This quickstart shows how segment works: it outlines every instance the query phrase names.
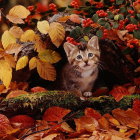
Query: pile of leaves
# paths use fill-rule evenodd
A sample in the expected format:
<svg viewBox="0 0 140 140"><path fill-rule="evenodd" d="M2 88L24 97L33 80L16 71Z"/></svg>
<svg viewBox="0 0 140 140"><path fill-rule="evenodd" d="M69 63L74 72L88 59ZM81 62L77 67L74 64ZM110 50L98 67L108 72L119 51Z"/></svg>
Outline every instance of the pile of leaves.
<svg viewBox="0 0 140 140"><path fill-rule="evenodd" d="M139 130L140 126L140 118L139 114L135 111L131 109L129 109L125 111L118 108L119 109L112 110L112 114L106 114L102 115L98 112L95 110L91 108L86 108L83 112L79 114L79 112L71 112L71 110L54 106L52 107L47 109L44 114L41 120L35 120L31 117L26 115L20 115L14 116L8 119L7 117L1 114L0 115L0 130L1 128L0 134L0 138L4 140L57 140L61 140L59 139L66 140L91 140L95 139L100 140L104 140L108 139L113 140L128 140L133 139L137 140L140 138L140 134Z"/></svg>

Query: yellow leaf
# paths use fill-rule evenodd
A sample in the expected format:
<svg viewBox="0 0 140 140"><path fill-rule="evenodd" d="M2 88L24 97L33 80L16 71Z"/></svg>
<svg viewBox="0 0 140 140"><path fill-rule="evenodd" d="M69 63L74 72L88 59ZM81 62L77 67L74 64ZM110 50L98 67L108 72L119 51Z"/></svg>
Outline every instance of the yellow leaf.
<svg viewBox="0 0 140 140"><path fill-rule="evenodd" d="M6 18L11 22L17 24L24 24L26 22L22 21L24 20L16 16L10 15L6 15Z"/></svg>
<svg viewBox="0 0 140 140"><path fill-rule="evenodd" d="M32 30L28 30L24 32L24 35L23 33L20 40L23 42L32 41L34 41L35 37L35 32Z"/></svg>
<svg viewBox="0 0 140 140"><path fill-rule="evenodd" d="M14 26L10 28L9 32L16 38L20 38L23 33L24 33L22 29L21 28L17 26Z"/></svg>
<svg viewBox="0 0 140 140"><path fill-rule="evenodd" d="M59 23L58 22L54 22L50 24L49 35L53 44L57 47L59 47L63 41L65 37L65 30L63 26Z"/></svg>
<svg viewBox="0 0 140 140"><path fill-rule="evenodd" d="M45 62L52 63L50 64L56 63L61 60L61 58L59 54L59 53L56 52L52 50L47 49L47 50L44 51L39 53L39 55L38 55L41 60Z"/></svg>
<svg viewBox="0 0 140 140"><path fill-rule="evenodd" d="M47 34L49 30L49 22L45 20L41 21L38 21L37 24L37 29L43 34Z"/></svg>
<svg viewBox="0 0 140 140"><path fill-rule="evenodd" d="M8 30L3 33L1 41L2 41L3 48L6 49L8 46L9 45L13 43L16 43L16 38L11 34L10 34Z"/></svg>
<svg viewBox="0 0 140 140"><path fill-rule="evenodd" d="M12 68L15 68L16 62L15 64L15 60L13 56L9 54L8 54L4 56L5 61L7 61Z"/></svg>
<svg viewBox="0 0 140 140"><path fill-rule="evenodd" d="M56 78L56 71L54 67L50 64L46 62L40 61L42 60L37 60L37 70L41 78L42 78L46 80L54 81Z"/></svg>
<svg viewBox="0 0 140 140"><path fill-rule="evenodd" d="M31 70L37 67L37 62L35 61L37 61L36 57L35 57L31 58L31 60L29 62L29 69Z"/></svg>
<svg viewBox="0 0 140 140"><path fill-rule="evenodd" d="M66 7L70 4L71 0L55 0L55 3L60 7Z"/></svg>
<svg viewBox="0 0 140 140"><path fill-rule="evenodd" d="M22 19L25 19L29 14L30 16L30 11L23 6L21 5L17 5L15 6L9 11L9 15L17 16L18 17Z"/></svg>
<svg viewBox="0 0 140 140"><path fill-rule="evenodd" d="M24 56L20 58L17 62L16 66L16 70L19 70L25 67L26 65L27 67L28 61L28 56Z"/></svg>
<svg viewBox="0 0 140 140"><path fill-rule="evenodd" d="M7 87L5 88L8 88L10 84L12 77L12 69L9 64L9 63L4 60L0 60L0 78L5 86Z"/></svg>

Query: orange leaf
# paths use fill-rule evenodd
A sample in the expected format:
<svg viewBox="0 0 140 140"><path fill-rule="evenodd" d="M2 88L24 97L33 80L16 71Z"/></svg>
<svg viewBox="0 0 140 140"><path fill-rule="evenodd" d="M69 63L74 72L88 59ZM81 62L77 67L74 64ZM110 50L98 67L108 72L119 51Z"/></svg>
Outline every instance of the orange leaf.
<svg viewBox="0 0 140 140"><path fill-rule="evenodd" d="M26 115L19 115L15 116L11 118L10 119L11 124L13 124L13 125L17 123L22 124L18 126L23 129L24 129L32 127L35 125L35 120L32 118Z"/></svg>
<svg viewBox="0 0 140 140"><path fill-rule="evenodd" d="M13 98L24 94L28 94L29 93L23 90L13 90L15 91L11 91L6 97L6 99Z"/></svg>
<svg viewBox="0 0 140 140"><path fill-rule="evenodd" d="M78 119L74 119L76 126L76 131L79 132L84 131L85 130L89 132L93 132L95 130L99 127L99 125L97 121L97 120L92 117L84 116L82 116L82 117Z"/></svg>
<svg viewBox="0 0 140 140"><path fill-rule="evenodd" d="M118 87L114 87L112 90L111 92L110 90L110 94L114 97L117 102L119 102L124 96L129 95L130 95L130 94L127 89L121 86L116 86Z"/></svg>
<svg viewBox="0 0 140 140"><path fill-rule="evenodd" d="M96 119L97 120L101 118L101 114L95 110L91 108L86 108L85 111L85 116L92 117Z"/></svg>
<svg viewBox="0 0 140 140"><path fill-rule="evenodd" d="M140 116L140 100L139 99L135 99L133 102L133 107L132 107L135 112Z"/></svg>
<svg viewBox="0 0 140 140"><path fill-rule="evenodd" d="M68 109L66 109L59 107L53 106L55 107L51 107L46 110L43 116L43 120L50 121L61 121L63 118L65 116L72 111Z"/></svg>
<svg viewBox="0 0 140 140"><path fill-rule="evenodd" d="M35 92L33 93L38 92L46 92L47 90L45 88L41 87L33 87L35 88L31 88L31 92Z"/></svg>

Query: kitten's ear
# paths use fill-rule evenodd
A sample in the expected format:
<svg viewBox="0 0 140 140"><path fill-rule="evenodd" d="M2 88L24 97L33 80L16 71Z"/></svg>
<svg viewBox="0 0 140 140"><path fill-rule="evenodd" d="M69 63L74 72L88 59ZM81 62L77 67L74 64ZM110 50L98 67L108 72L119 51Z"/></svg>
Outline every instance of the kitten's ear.
<svg viewBox="0 0 140 140"><path fill-rule="evenodd" d="M96 49L99 49L99 41L97 36L93 36L88 42L88 47L92 47Z"/></svg>
<svg viewBox="0 0 140 140"><path fill-rule="evenodd" d="M70 43L66 42L64 44L64 49L67 55L67 57L69 57L71 52L76 49L76 46Z"/></svg>

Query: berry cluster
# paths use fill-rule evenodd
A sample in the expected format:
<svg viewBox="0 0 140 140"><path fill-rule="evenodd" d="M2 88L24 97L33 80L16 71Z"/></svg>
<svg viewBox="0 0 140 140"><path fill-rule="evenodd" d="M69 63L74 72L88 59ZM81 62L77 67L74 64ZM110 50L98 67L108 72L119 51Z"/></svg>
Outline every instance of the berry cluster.
<svg viewBox="0 0 140 140"><path fill-rule="evenodd" d="M134 11L132 10L128 10L129 15L130 14L134 14Z"/></svg>
<svg viewBox="0 0 140 140"><path fill-rule="evenodd" d="M127 41L127 46L131 48L134 48L134 46L139 44L139 43L138 39L132 39Z"/></svg>
<svg viewBox="0 0 140 140"><path fill-rule="evenodd" d="M84 27L88 27L94 22L89 18L85 19L84 19L82 23L83 28Z"/></svg>
<svg viewBox="0 0 140 140"><path fill-rule="evenodd" d="M132 30L137 30L138 29L137 25L133 24L129 24L124 28L130 32L134 31Z"/></svg>
<svg viewBox="0 0 140 140"><path fill-rule="evenodd" d="M52 4L49 4L49 10L56 11L57 11L56 5L54 3L50 3Z"/></svg>
<svg viewBox="0 0 140 140"><path fill-rule="evenodd" d="M98 8L103 8L104 6L105 5L101 2L97 2L95 7Z"/></svg>
<svg viewBox="0 0 140 140"><path fill-rule="evenodd" d="M30 11L33 11L34 10L34 6L29 6L26 8Z"/></svg>
<svg viewBox="0 0 140 140"><path fill-rule="evenodd" d="M79 45L81 44L77 42L73 39L75 38L68 37L66 38L67 42L68 42L74 45Z"/></svg>
<svg viewBox="0 0 140 140"><path fill-rule="evenodd" d="M118 29L120 30L124 29L126 22L128 22L128 19L124 19L126 20L121 20L119 21L119 25Z"/></svg>
<svg viewBox="0 0 140 140"><path fill-rule="evenodd" d="M108 30L106 29L103 30L103 35L102 39L103 39L107 38L108 34Z"/></svg>
<svg viewBox="0 0 140 140"><path fill-rule="evenodd" d="M75 8L79 8L79 3L75 0L73 0L70 4L71 6Z"/></svg>
<svg viewBox="0 0 140 140"><path fill-rule="evenodd" d="M98 14L99 17L105 17L109 15L103 10L99 10L95 13Z"/></svg>

